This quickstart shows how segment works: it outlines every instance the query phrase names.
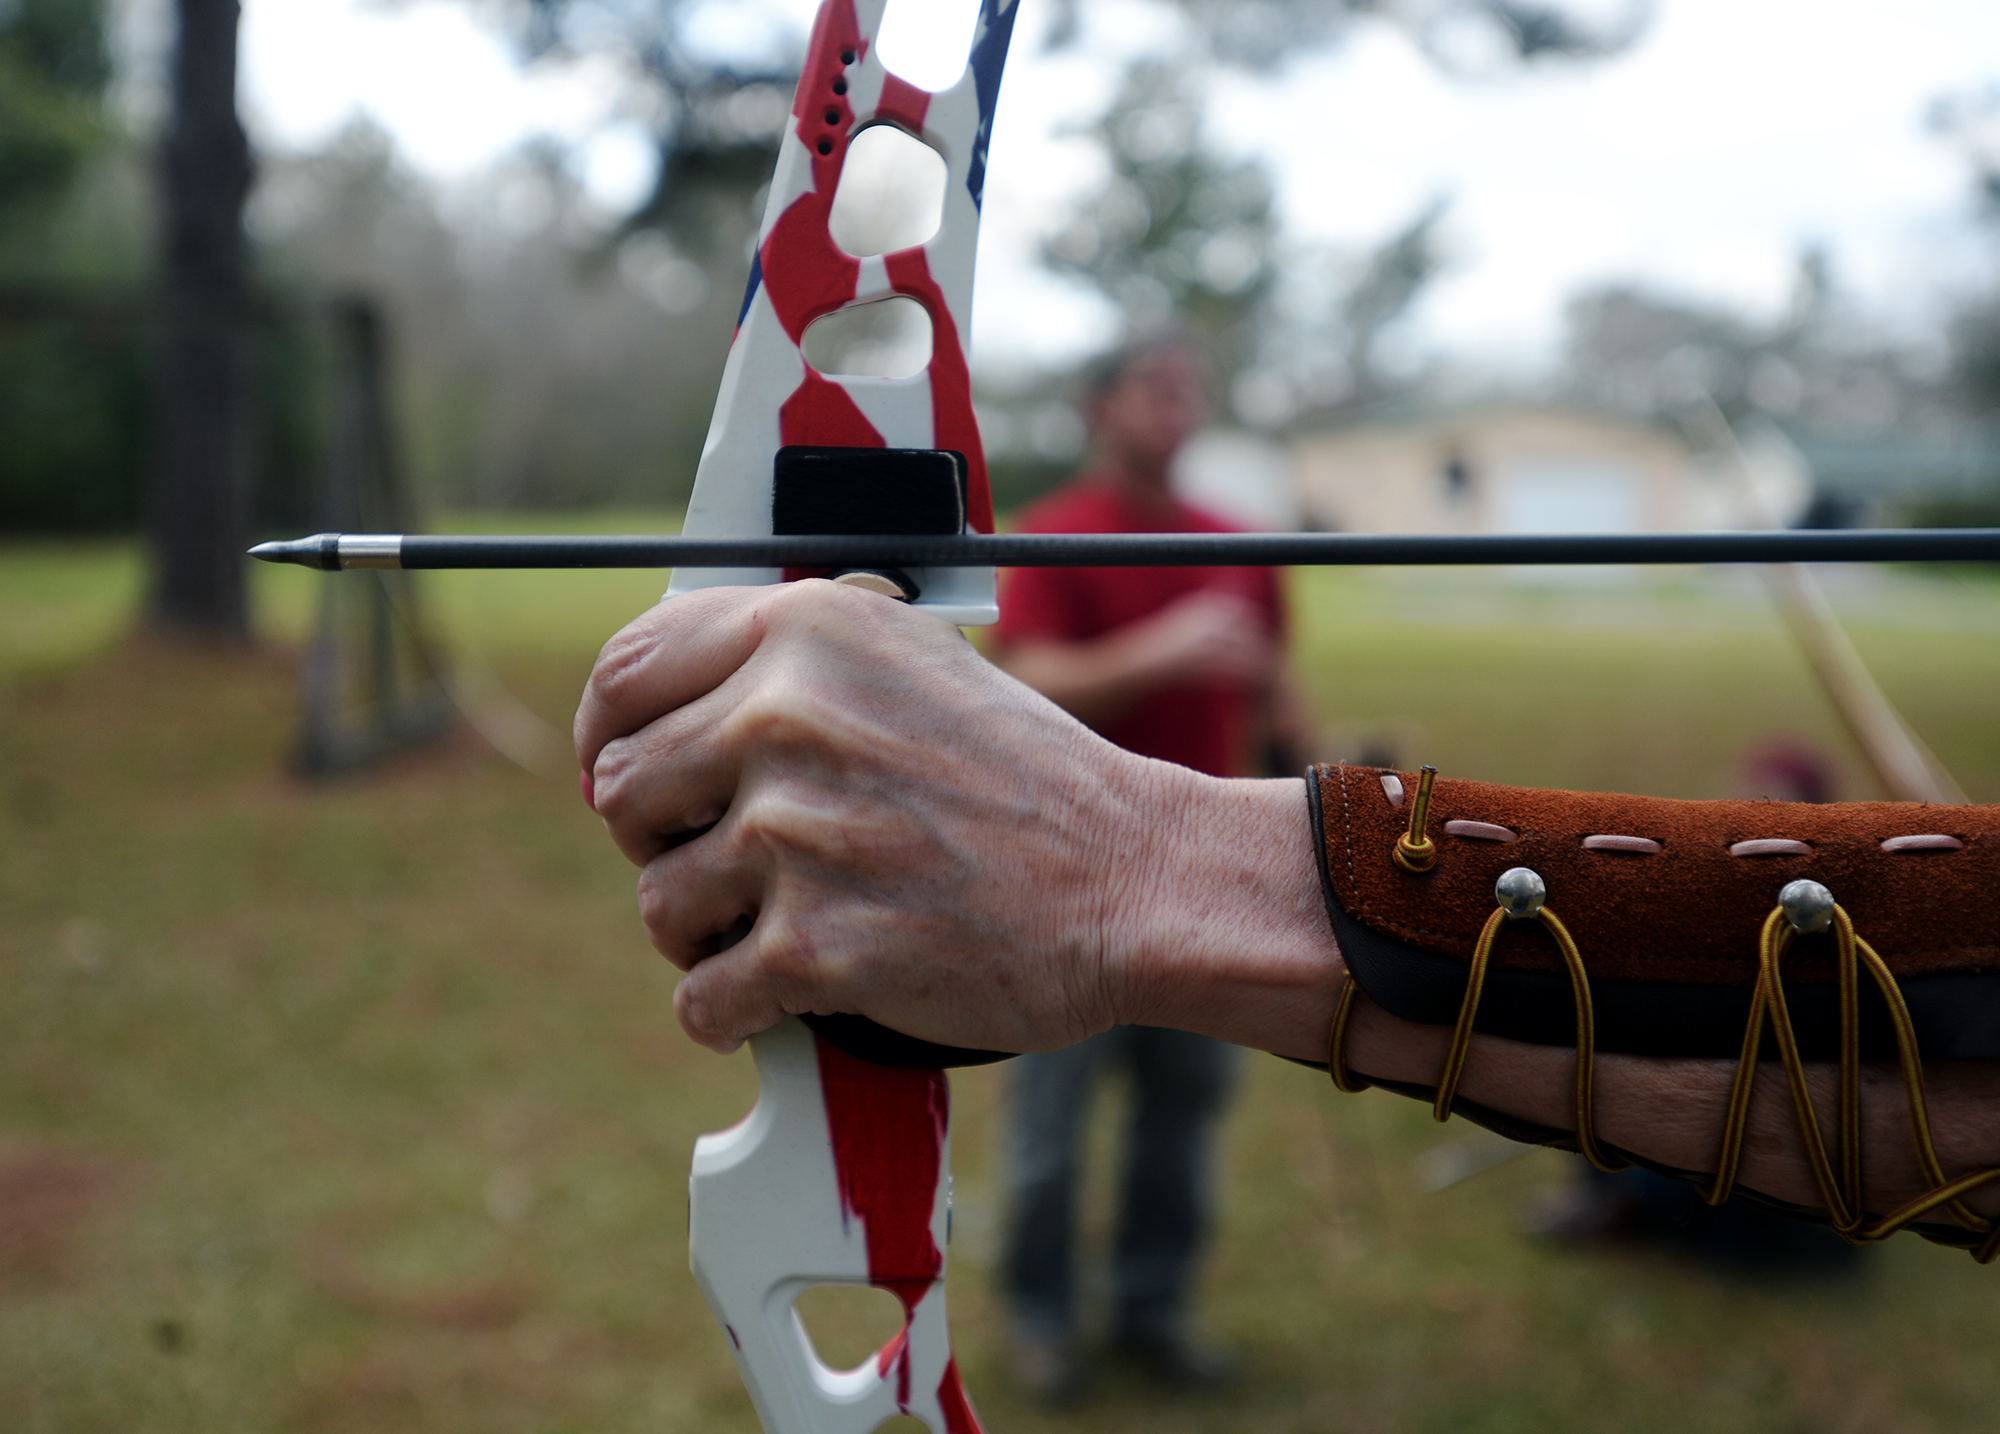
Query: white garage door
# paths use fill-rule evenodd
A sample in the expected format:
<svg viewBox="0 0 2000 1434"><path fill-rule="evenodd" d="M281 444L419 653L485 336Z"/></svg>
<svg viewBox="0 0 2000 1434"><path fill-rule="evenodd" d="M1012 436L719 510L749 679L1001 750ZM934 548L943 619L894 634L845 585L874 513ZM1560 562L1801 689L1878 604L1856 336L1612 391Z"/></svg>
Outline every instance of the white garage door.
<svg viewBox="0 0 2000 1434"><path fill-rule="evenodd" d="M1631 465L1614 459L1555 458L1523 460L1508 464L1500 473L1498 527L1508 533L1624 533L1640 531L1642 512L1640 476Z"/></svg>

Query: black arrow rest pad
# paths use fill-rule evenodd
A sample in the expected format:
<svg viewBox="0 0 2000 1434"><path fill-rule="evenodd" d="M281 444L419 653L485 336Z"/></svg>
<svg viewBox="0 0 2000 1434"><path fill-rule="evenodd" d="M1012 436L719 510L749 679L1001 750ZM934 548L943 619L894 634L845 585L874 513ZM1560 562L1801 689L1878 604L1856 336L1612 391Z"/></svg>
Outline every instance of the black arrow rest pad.
<svg viewBox="0 0 2000 1434"><path fill-rule="evenodd" d="M779 448L773 463L772 530L775 535L950 535L965 532L967 465L964 456L952 450L790 446Z"/></svg>

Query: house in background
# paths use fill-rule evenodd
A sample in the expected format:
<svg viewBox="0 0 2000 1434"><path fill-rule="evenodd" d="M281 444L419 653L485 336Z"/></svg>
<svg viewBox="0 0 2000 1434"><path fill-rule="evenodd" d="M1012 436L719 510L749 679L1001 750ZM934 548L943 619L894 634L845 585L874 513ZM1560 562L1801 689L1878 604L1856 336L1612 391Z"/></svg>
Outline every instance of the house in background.
<svg viewBox="0 0 2000 1434"><path fill-rule="evenodd" d="M1302 526L1331 531L1434 533L1625 533L1805 526L1891 525L1911 521L1966 521L1940 515L1956 504L1977 515L2000 506L2000 436L1974 428L1944 434L1887 429L1840 434L1756 415L1710 433L1580 406L1499 400L1453 408L1393 400L1295 428L1288 453Z"/></svg>
<svg viewBox="0 0 2000 1434"><path fill-rule="evenodd" d="M1745 436L1745 461L1718 462L1700 455L1675 428L1577 408L1499 402L1457 410L1377 408L1333 426L1297 432L1290 452L1305 526L1332 531L1431 533L1634 533L1762 526L1752 515L1768 511L1778 523L1794 522L1811 497L1811 470L1776 430Z"/></svg>

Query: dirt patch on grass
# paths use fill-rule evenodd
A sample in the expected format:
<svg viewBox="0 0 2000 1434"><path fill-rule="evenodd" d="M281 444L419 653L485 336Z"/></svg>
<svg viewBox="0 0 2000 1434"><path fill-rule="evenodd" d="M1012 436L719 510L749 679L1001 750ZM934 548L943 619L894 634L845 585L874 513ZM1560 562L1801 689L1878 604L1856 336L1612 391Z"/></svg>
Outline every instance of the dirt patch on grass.
<svg viewBox="0 0 2000 1434"><path fill-rule="evenodd" d="M392 1434L449 1428L510 1430L540 1422L536 1417L561 1402L561 1382L523 1365L503 1347L464 1347L425 1345L421 1350L383 1341L366 1347L355 1357L307 1386L297 1401L291 1425L310 1434Z"/></svg>
<svg viewBox="0 0 2000 1434"><path fill-rule="evenodd" d="M459 1331L497 1330L513 1324L536 1303L536 1293L524 1280L506 1278L457 1282L416 1290L399 1290L366 1275L349 1256L339 1233L326 1233L313 1243L309 1263L313 1282L323 1294L352 1309L382 1318Z"/></svg>
<svg viewBox="0 0 2000 1434"><path fill-rule="evenodd" d="M129 1160L55 1148L0 1150L0 1288L23 1286L58 1286L75 1281L81 1266L82 1228L88 1219L111 1203L130 1183L132 1168Z"/></svg>
<svg viewBox="0 0 2000 1434"><path fill-rule="evenodd" d="M603 1331L546 1322L505 1331L479 1332L416 1330L373 1336L335 1364L303 1372L285 1427L301 1434L411 1434L448 1429L480 1430L484 1434L524 1434L553 1427L594 1427L579 1411L591 1403L584 1389L625 1391L609 1406L627 1414L633 1393L652 1384L661 1361L671 1355L648 1341L622 1340ZM736 1401L742 1396L732 1374L719 1397Z"/></svg>

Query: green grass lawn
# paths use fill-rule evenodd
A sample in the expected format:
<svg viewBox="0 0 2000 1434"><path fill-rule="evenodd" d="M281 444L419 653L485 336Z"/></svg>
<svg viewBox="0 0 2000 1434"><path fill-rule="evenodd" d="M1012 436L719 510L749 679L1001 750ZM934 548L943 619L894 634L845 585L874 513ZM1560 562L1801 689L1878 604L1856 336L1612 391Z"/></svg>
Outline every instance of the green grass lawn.
<svg viewBox="0 0 2000 1434"><path fill-rule="evenodd" d="M172 650L126 640L141 573L127 544L0 547L0 1427L10 1431L749 1431L756 1423L684 1263L685 1178L693 1136L739 1118L755 1093L748 1059L708 1057L679 1038L670 1013L671 976L639 931L628 870L564 778L532 778L464 735L346 781L310 786L289 775L297 661L318 574L262 569L255 590L268 641L254 654ZM1523 1212L1569 1174L1564 1158L1537 1151L1435 1194L1422 1193L1421 1157L1471 1134L1381 1093L1341 1098L1309 1072L1253 1056L1229 1134L1223 1221L1204 1303L1213 1332L1245 1355L1251 1377L1233 1396L1159 1402L1117 1376L1075 1414L1040 1413L1009 1391L993 1294L1001 1072L956 1076L959 1183L953 1311L965 1374L993 1434L1015 1431L1856 1431L1986 1431L2000 1390L2000 1273L1915 1241L1894 1241L1852 1282L1767 1286L1728 1281L1660 1255L1558 1253L1519 1234ZM1336 745L1384 741L1453 775L1696 796L1729 794L1744 745L1779 733L1822 743L1854 796L1869 790L1803 666L1753 589L1716 577L1549 587L1469 575L1318 573L1296 576L1300 659ZM1897 573L1835 589L1885 687L1975 799L2000 800L2000 584ZM599 642L658 595L660 574L433 574L424 599L456 650L473 652L548 723L561 728ZM1108 1181L1097 1179L1085 1208L1092 1249L1108 1235ZM1106 1109L1092 1141L1111 1147L1116 1113Z"/></svg>

